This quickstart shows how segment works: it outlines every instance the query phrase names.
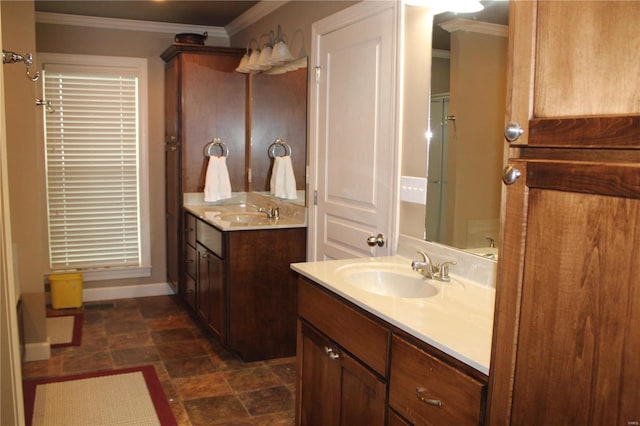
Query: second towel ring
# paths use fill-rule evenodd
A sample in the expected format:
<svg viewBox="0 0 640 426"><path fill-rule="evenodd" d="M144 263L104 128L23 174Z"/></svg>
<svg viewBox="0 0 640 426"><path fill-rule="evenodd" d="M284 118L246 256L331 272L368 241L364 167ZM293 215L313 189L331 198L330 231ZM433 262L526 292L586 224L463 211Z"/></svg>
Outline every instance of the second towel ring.
<svg viewBox="0 0 640 426"><path fill-rule="evenodd" d="M217 157L228 157L228 149L226 145L222 142L220 138L216 137L204 147L204 155L207 157L215 156L212 154L212 149L218 147L220 150L220 155L215 155Z"/></svg>
<svg viewBox="0 0 640 426"><path fill-rule="evenodd" d="M269 146L268 150L268 154L270 158L274 158L275 156L275 151L277 147L282 147L284 150L284 154L281 156L291 156L292 151L290 146L282 139L278 138Z"/></svg>

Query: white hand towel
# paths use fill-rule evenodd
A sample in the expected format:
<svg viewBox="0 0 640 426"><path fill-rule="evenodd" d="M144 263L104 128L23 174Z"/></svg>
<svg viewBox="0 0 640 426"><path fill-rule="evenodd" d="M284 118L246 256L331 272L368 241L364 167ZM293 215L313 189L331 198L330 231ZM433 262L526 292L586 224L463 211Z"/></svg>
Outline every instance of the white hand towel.
<svg viewBox="0 0 640 426"><path fill-rule="evenodd" d="M208 202L212 202L231 197L231 188L227 165L226 164L226 157L221 157L211 156L209 159L205 180L204 197L204 201Z"/></svg>
<svg viewBox="0 0 640 426"><path fill-rule="evenodd" d="M278 181L277 174L278 176L278 170L282 169L283 168L279 167L281 163L281 157L278 156L274 158L274 159L271 176L270 185L270 194L274 196L276 195L276 185Z"/></svg>
<svg viewBox="0 0 640 426"><path fill-rule="evenodd" d="M274 158L274 165L272 173L271 192L275 197L287 199L296 199L297 197L295 176L294 175L291 158L290 156L284 156Z"/></svg>

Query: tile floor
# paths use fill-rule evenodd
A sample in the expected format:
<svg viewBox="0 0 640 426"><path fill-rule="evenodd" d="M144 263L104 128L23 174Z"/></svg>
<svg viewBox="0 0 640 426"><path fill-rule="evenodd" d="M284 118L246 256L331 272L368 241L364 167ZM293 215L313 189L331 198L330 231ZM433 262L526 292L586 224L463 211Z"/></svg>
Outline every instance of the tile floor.
<svg viewBox="0 0 640 426"><path fill-rule="evenodd" d="M75 347L53 348L50 360L24 363L23 379L49 377L151 364L155 366L179 425L294 425L295 357L246 363L224 349L216 340L200 329L185 307L171 295L154 297L85 303L82 345ZM76 312L71 309L57 312Z"/></svg>

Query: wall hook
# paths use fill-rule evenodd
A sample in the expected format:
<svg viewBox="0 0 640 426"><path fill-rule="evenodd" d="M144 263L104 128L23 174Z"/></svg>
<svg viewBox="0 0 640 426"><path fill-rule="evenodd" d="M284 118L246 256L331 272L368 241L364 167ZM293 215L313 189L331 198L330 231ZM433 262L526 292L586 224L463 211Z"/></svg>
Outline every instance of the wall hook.
<svg viewBox="0 0 640 426"><path fill-rule="evenodd" d="M26 75L28 79L34 82L38 80L40 76L39 72L36 72L34 76L30 76L30 68L33 63L33 56L30 52L23 55L17 54L18 53L3 50L2 53L3 60L3 64L22 62L24 62L26 66Z"/></svg>
<svg viewBox="0 0 640 426"><path fill-rule="evenodd" d="M38 106L45 106L48 113L53 113L56 111L55 110L52 105L52 103L51 101L47 101L40 99L36 99L34 103Z"/></svg>

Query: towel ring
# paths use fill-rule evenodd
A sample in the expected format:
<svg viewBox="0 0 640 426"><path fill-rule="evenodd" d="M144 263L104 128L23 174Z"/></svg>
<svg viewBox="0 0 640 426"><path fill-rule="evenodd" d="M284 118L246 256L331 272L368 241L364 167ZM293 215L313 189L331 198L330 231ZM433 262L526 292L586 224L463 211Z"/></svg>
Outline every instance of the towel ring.
<svg viewBox="0 0 640 426"><path fill-rule="evenodd" d="M282 156L291 156L292 151L290 146L282 139L278 138L269 146L268 150L268 154L270 158L275 158L275 151L277 147L281 147L285 150Z"/></svg>
<svg viewBox="0 0 640 426"><path fill-rule="evenodd" d="M228 149L226 145L222 142L220 138L216 137L204 147L204 155L207 157L215 156L212 153L212 149L216 147L220 148L220 155L216 155L216 157L228 157Z"/></svg>

